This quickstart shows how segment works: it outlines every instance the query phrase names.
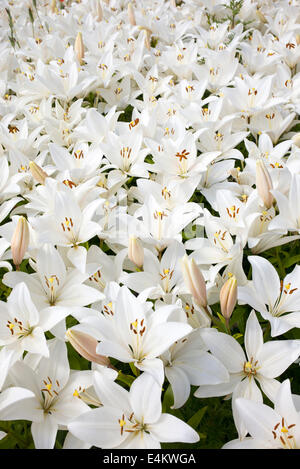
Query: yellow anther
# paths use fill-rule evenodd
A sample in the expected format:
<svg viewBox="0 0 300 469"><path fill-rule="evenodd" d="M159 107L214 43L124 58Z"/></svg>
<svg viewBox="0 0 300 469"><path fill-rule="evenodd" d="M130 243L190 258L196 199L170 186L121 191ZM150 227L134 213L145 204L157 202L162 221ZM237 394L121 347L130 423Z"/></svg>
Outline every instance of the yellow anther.
<svg viewBox="0 0 300 469"><path fill-rule="evenodd" d="M119 422L119 425L122 427L124 427L126 424L125 420L121 419Z"/></svg>
<svg viewBox="0 0 300 469"><path fill-rule="evenodd" d="M185 306L186 311L187 310L191 309L190 308L190 307L187 303Z"/></svg>
<svg viewBox="0 0 300 469"><path fill-rule="evenodd" d="M106 305L110 308L112 308L112 302L110 302Z"/></svg>
<svg viewBox="0 0 300 469"><path fill-rule="evenodd" d="M252 368L252 364L250 362L246 362L244 366L246 367L244 368L251 369Z"/></svg>
<svg viewBox="0 0 300 469"><path fill-rule="evenodd" d="M11 330L15 327L14 324L10 323L8 327L9 327L10 331Z"/></svg>
<svg viewBox="0 0 300 469"><path fill-rule="evenodd" d="M168 274L170 270L171 269L165 269L163 270L164 274Z"/></svg>
<svg viewBox="0 0 300 469"><path fill-rule="evenodd" d="M282 427L281 430L282 433L288 433L288 429L286 427Z"/></svg>
<svg viewBox="0 0 300 469"><path fill-rule="evenodd" d="M286 290L289 290L291 286L290 282L289 284L286 284L285 287Z"/></svg>
<svg viewBox="0 0 300 469"><path fill-rule="evenodd" d="M231 206L230 209L231 211L235 211L235 206Z"/></svg>
<svg viewBox="0 0 300 469"><path fill-rule="evenodd" d="M247 200L248 196L245 194L244 194L241 196L243 200Z"/></svg>
<svg viewBox="0 0 300 469"><path fill-rule="evenodd" d="M50 391L52 387L52 384L50 383L48 384L45 385L45 386L48 391Z"/></svg>
<svg viewBox="0 0 300 469"><path fill-rule="evenodd" d="M234 275L233 274L232 272L228 272L227 274L229 279L230 278Z"/></svg>
<svg viewBox="0 0 300 469"><path fill-rule="evenodd" d="M132 327L136 329L138 324L138 321L137 320L131 323L131 325L134 326Z"/></svg>
<svg viewBox="0 0 300 469"><path fill-rule="evenodd" d="M74 393L73 394L74 397L79 397L79 394L77 390L75 389Z"/></svg>
<svg viewBox="0 0 300 469"><path fill-rule="evenodd" d="M277 168L281 166L280 165L277 161L275 164L275 168L276 166Z"/></svg>

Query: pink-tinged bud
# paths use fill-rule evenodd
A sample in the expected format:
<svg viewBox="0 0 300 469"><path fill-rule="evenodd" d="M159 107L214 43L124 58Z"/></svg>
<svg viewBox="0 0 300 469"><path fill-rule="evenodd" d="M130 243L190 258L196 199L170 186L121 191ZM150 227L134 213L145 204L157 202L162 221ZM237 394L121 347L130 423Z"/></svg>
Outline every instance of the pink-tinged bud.
<svg viewBox="0 0 300 469"><path fill-rule="evenodd" d="M228 322L231 316L236 304L237 300L237 280L235 276L231 275L229 279L225 283L222 287L220 291L220 300L221 312L223 316L226 320Z"/></svg>
<svg viewBox="0 0 300 469"><path fill-rule="evenodd" d="M142 268L144 261L144 250L139 240L136 238L132 236L129 240L128 252L128 256L131 261L139 268Z"/></svg>
<svg viewBox="0 0 300 469"><path fill-rule="evenodd" d="M261 11L260 9L257 9L256 13L259 20L263 23L267 23L266 17L265 16Z"/></svg>
<svg viewBox="0 0 300 469"><path fill-rule="evenodd" d="M145 45L148 51L149 49L150 51L151 45L151 33L147 28L145 31Z"/></svg>
<svg viewBox="0 0 300 469"><path fill-rule="evenodd" d="M11 245L12 257L14 264L18 269L23 259L29 244L29 229L27 220L22 216L19 219L11 240Z"/></svg>
<svg viewBox="0 0 300 469"><path fill-rule="evenodd" d="M48 176L48 174L38 165L34 162L31 161L29 164L29 167L32 175L35 180L39 183L43 185L45 184L45 180Z"/></svg>
<svg viewBox="0 0 300 469"><path fill-rule="evenodd" d="M96 6L96 20L97 22L101 22L103 19L103 11L101 5L100 0L98 0Z"/></svg>
<svg viewBox="0 0 300 469"><path fill-rule="evenodd" d="M129 3L128 6L128 15L129 21L132 26L135 26L136 25L136 21L133 7L132 3Z"/></svg>
<svg viewBox="0 0 300 469"><path fill-rule="evenodd" d="M75 38L74 50L76 54L78 60L81 65L82 65L84 56L84 46L81 32L78 32L76 39Z"/></svg>
<svg viewBox="0 0 300 469"><path fill-rule="evenodd" d="M89 361L105 366L110 367L110 361L108 357L100 355L96 353L96 348L99 342L93 337L88 334L82 332L77 330L71 329L67 329L66 335L69 341L75 350L83 357Z"/></svg>
<svg viewBox="0 0 300 469"><path fill-rule="evenodd" d="M51 3L51 12L54 13L56 12L56 0L52 0Z"/></svg>
<svg viewBox="0 0 300 469"><path fill-rule="evenodd" d="M181 261L181 267L184 279L186 286L194 298L196 304L203 308L207 308L207 301L206 286L204 278L200 270L193 259L190 260L186 254Z"/></svg>
<svg viewBox="0 0 300 469"><path fill-rule="evenodd" d="M299 149L300 147L300 133L295 134L292 138L292 140L295 146L296 145Z"/></svg>
<svg viewBox="0 0 300 469"><path fill-rule="evenodd" d="M256 163L256 186L258 193L262 200L265 206L269 209L272 205L274 201L273 195L269 192L273 189L272 181L268 171L265 166L262 160L258 160Z"/></svg>

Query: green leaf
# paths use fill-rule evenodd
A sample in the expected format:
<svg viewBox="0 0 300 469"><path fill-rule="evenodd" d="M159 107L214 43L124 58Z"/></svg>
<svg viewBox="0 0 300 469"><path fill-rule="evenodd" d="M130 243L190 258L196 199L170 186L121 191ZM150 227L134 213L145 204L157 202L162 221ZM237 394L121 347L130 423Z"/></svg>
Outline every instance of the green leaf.
<svg viewBox="0 0 300 469"><path fill-rule="evenodd" d="M16 439L12 436L11 435L7 435L2 439L0 441L0 449L15 449L17 443Z"/></svg>
<svg viewBox="0 0 300 469"><path fill-rule="evenodd" d="M297 263L300 262L300 254L296 255L291 257L289 257L283 262L284 268L288 268Z"/></svg>
<svg viewBox="0 0 300 469"><path fill-rule="evenodd" d="M117 380L118 380L123 383L129 386L130 387L132 383L135 379L133 376L124 374L120 371L118 375Z"/></svg>
<svg viewBox="0 0 300 469"><path fill-rule="evenodd" d="M174 402L174 399L172 390L171 385L169 385L164 395L162 405L162 412L164 413L169 411Z"/></svg>
<svg viewBox="0 0 300 469"><path fill-rule="evenodd" d="M221 322L221 323L225 325L226 323L225 322L225 318L218 312L217 311L217 315Z"/></svg>
<svg viewBox="0 0 300 469"><path fill-rule="evenodd" d="M139 371L135 366L133 362L132 362L130 363L129 364L131 369L133 373L136 377L139 375Z"/></svg>
<svg viewBox="0 0 300 469"><path fill-rule="evenodd" d="M197 411L188 421L187 424L191 426L192 428L196 430L205 414L207 409L208 409L208 406L205 406Z"/></svg>
<svg viewBox="0 0 300 469"><path fill-rule="evenodd" d="M233 338L237 340L238 339L244 336L242 335L244 334L239 333L235 333L233 336Z"/></svg>

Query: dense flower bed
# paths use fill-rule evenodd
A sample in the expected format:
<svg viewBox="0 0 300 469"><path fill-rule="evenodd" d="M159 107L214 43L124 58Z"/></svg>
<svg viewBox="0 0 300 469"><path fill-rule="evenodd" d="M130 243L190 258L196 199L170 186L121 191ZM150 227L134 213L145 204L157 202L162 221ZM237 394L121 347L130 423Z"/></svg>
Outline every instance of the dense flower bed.
<svg viewBox="0 0 300 469"><path fill-rule="evenodd" d="M131 0L2 0L0 7L1 60L0 65L0 269L0 448L286 448L300 448L300 390L298 361L300 354L300 167L300 7L297 0Z"/></svg>

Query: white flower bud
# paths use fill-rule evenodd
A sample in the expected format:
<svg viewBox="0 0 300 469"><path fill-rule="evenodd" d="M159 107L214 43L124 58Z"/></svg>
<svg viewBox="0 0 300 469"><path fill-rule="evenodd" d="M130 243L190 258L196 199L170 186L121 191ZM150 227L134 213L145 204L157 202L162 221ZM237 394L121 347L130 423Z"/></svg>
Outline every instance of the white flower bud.
<svg viewBox="0 0 300 469"><path fill-rule="evenodd" d="M136 21L134 11L132 4L133 3L129 3L128 6L128 15L129 21L132 26L135 26L136 25Z"/></svg>
<svg viewBox="0 0 300 469"><path fill-rule="evenodd" d="M150 51L151 45L151 33L147 28L145 31L145 45L148 51L149 49Z"/></svg>
<svg viewBox="0 0 300 469"><path fill-rule="evenodd" d="M144 251L142 246L139 240L133 236L129 238L128 255L129 258L137 267L142 268L144 261Z"/></svg>
<svg viewBox="0 0 300 469"><path fill-rule="evenodd" d="M184 279L186 286L194 298L196 304L203 308L207 308L207 301L206 286L204 278L200 270L193 259L190 260L186 254L181 261L181 267Z"/></svg>
<svg viewBox="0 0 300 469"><path fill-rule="evenodd" d="M222 287L220 291L220 300L221 312L224 318L228 321L230 318L235 307L237 300L237 279L233 274L225 283Z"/></svg>
<svg viewBox="0 0 300 469"><path fill-rule="evenodd" d="M82 332L77 330L71 329L67 329L66 336L73 347L80 355L89 361L99 364L103 366L110 366L110 361L108 357L100 355L96 353L96 348L99 342L93 337L88 334Z"/></svg>
<svg viewBox="0 0 300 469"><path fill-rule="evenodd" d="M48 176L48 174L38 165L34 162L31 161L29 164L29 167L32 175L35 180L42 185L45 184L45 180Z"/></svg>
<svg viewBox="0 0 300 469"><path fill-rule="evenodd" d="M260 9L257 9L256 13L259 20L263 23L267 23L266 17L265 16L261 11Z"/></svg>
<svg viewBox="0 0 300 469"><path fill-rule="evenodd" d="M96 6L96 21L101 22L103 19L103 11L101 5L100 0L98 0Z"/></svg>
<svg viewBox="0 0 300 469"><path fill-rule="evenodd" d="M55 13L56 9L56 0L52 0L51 3L51 12L54 13Z"/></svg>
<svg viewBox="0 0 300 469"><path fill-rule="evenodd" d="M258 160L256 163L256 186L258 193L262 200L265 206L269 209L272 205L274 200L273 196L270 191L273 189L272 181L268 171L265 166L262 160Z"/></svg>
<svg viewBox="0 0 300 469"><path fill-rule="evenodd" d="M300 148L300 133L296 133L298 134L295 134L292 138L293 143L299 148Z"/></svg>
<svg viewBox="0 0 300 469"><path fill-rule="evenodd" d="M14 263L17 268L19 267L23 259L29 244L29 229L27 220L22 216L19 219L11 240L11 244L12 258Z"/></svg>
<svg viewBox="0 0 300 469"><path fill-rule="evenodd" d="M83 63L84 53L84 46L81 32L78 32L76 39L75 38L74 50L76 54L78 60L81 65Z"/></svg>

